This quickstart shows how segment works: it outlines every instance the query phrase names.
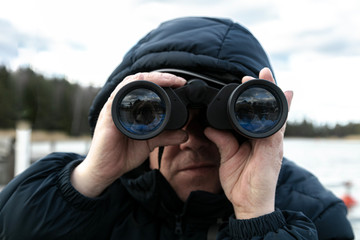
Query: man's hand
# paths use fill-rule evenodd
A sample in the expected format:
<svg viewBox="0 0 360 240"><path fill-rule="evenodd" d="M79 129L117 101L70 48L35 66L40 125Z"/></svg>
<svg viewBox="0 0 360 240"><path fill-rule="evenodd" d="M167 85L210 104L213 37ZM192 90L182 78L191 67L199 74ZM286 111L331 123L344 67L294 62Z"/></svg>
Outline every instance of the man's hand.
<svg viewBox="0 0 360 240"><path fill-rule="evenodd" d="M139 141L131 139L122 134L116 127L112 119L111 110L112 104L116 94L123 86L133 81L142 80L147 80L155 83L163 87L171 87L176 88L184 85L187 80L168 73L150 72L152 73L140 73L126 77L116 88L112 93L108 100L102 108L95 130L91 146L88 154L84 161L73 171L71 179L73 186L82 194L89 197L95 197L99 195L113 182L125 173L135 168L143 163L148 158L149 154L155 147L167 145L177 145L187 140L187 133L181 130L171 131L165 131L157 136L146 141Z"/></svg>
<svg viewBox="0 0 360 240"><path fill-rule="evenodd" d="M247 219L256 217L273 212L275 205L275 195L276 185L282 162L283 154L283 140L285 129L285 125L280 131L267 138L249 140L240 145L231 133L208 128L204 131L208 138L218 146L221 157L221 162L219 171L221 184L228 199L232 202L237 219ZM274 82L273 76L268 68L264 68L259 74L259 78ZM290 108L293 93L289 91L285 93ZM243 78L243 83L254 78L248 76Z"/></svg>

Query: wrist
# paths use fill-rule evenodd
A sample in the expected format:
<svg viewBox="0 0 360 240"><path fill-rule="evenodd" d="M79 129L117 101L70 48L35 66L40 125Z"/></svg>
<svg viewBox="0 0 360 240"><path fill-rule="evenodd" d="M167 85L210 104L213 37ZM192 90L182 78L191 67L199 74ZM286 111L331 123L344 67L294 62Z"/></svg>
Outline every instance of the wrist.
<svg viewBox="0 0 360 240"><path fill-rule="evenodd" d="M270 232L278 232L281 227L282 229L286 222L284 216L280 210L276 210L269 214L264 215L256 218L246 219L241 220L230 217L229 222L229 228L230 236L236 239L252 239L256 236L264 236Z"/></svg>
<svg viewBox="0 0 360 240"><path fill-rule="evenodd" d="M84 159L84 161L75 168L71 174L70 181L73 186L78 192L87 197L92 198L98 197L111 183L104 181L98 179L92 175Z"/></svg>
<svg viewBox="0 0 360 240"><path fill-rule="evenodd" d="M274 204L270 203L269 203L259 207L246 208L240 207L235 207L234 205L234 211L236 219L242 219L240 220L256 218L261 216L269 214L275 211L275 209Z"/></svg>

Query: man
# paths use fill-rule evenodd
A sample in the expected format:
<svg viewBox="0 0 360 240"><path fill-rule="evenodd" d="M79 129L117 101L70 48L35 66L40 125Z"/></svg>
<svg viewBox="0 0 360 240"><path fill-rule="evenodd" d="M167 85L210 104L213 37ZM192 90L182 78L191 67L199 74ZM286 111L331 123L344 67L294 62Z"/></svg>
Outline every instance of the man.
<svg viewBox="0 0 360 240"><path fill-rule="evenodd" d="M111 115L111 110L116 93L130 82L141 80L151 81L163 87L180 88L191 78L216 79L224 83L249 81L253 78L260 78L275 83L267 56L258 41L243 27L229 20L206 18L182 18L166 22L143 38L128 52L123 61L114 72L96 98L90 111L90 124L94 132L92 144L87 157L69 153L54 153L39 161L18 177L13 180L1 194L0 207L0 237L6 239L206 239L215 236L220 239L353 239L352 228L346 218L346 209L342 201L323 188L314 176L284 158L282 146L285 127L270 137L256 140L239 141L232 132L214 129L204 124L202 112L198 109L189 109L189 119L182 129L165 131L153 138L141 141L130 139L117 130ZM284 92L290 106L293 92Z"/></svg>

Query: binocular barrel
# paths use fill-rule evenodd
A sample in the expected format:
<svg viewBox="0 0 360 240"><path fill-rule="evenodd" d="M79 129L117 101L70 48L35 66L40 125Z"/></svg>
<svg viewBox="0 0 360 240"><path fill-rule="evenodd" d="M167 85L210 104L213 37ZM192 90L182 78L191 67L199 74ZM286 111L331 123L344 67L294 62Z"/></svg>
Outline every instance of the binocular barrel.
<svg viewBox="0 0 360 240"><path fill-rule="evenodd" d="M149 81L136 81L128 84L119 90L114 99L112 107L112 117L116 126L122 133L131 138L141 140L153 138L165 130L182 128L188 122L188 108L199 108L205 110L202 117L208 125L217 129L226 130L234 130L238 133L247 138L264 138L270 136L278 131L286 122L288 111L287 101L284 94L278 86L268 81L259 79L251 80L242 84L233 83L226 85L220 89L209 86L205 81L197 79L192 79L184 86L176 89L168 88L163 88Z"/></svg>

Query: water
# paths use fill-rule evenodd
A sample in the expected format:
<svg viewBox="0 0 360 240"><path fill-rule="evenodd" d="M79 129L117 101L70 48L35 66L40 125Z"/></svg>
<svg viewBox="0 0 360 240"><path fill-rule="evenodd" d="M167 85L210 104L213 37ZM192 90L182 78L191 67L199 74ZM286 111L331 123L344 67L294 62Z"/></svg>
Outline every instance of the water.
<svg viewBox="0 0 360 240"><path fill-rule="evenodd" d="M91 142L90 140L65 140L61 141L41 141L33 142L31 145L31 158L33 161L41 158L52 152L72 152L85 155L87 153L90 146Z"/></svg>
<svg viewBox="0 0 360 240"><path fill-rule="evenodd" d="M350 192L352 197L359 203L348 211L348 217L352 225L356 236L360 236L360 153L360 140L317 139L312 139L290 138L285 140L284 145L284 155L295 162L299 165L304 167L317 176L322 183L336 195L341 198L346 193L346 189L343 183L349 181L353 184Z"/></svg>

